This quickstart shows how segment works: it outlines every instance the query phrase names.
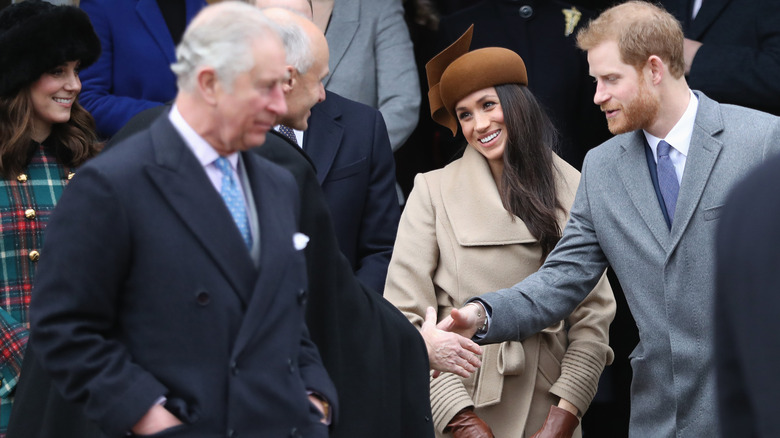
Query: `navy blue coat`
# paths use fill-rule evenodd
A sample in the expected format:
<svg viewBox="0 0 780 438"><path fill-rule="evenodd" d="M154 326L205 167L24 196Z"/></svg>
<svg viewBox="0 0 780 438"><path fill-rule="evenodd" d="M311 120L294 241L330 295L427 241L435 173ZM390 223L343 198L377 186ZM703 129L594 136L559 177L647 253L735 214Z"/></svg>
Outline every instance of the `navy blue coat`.
<svg viewBox="0 0 780 438"><path fill-rule="evenodd" d="M705 0L695 19L690 20L689 0L661 0L662 4L684 24L685 37L704 43L694 58L688 80L690 88L700 90L716 101L745 106L780 115L780 55L780 7L776 0Z"/></svg>
<svg viewBox="0 0 780 438"><path fill-rule="evenodd" d="M373 108L350 100L328 91L326 100L313 107L302 147L315 164L317 179L321 186L330 209L339 245L361 281L379 293L383 292L385 280L400 217L400 211L395 186L395 165L385 123L380 112Z"/></svg>
<svg viewBox="0 0 780 438"><path fill-rule="evenodd" d="M175 61L175 45L156 0L80 0L80 6L89 16L101 43L101 56L93 65L81 72L82 90L78 100L95 118L98 131L102 136L111 137L136 114L143 110L174 100L177 91L176 78L169 66ZM206 5L205 0L186 0L186 24Z"/></svg>
<svg viewBox="0 0 780 438"><path fill-rule="evenodd" d="M88 418L98 423L108 437L122 437L162 394L169 398L166 406L187 424L165 436L200 437L232 436L327 436L327 428L319 423L319 413L308 400L307 391L316 392L335 404L337 396L304 323L307 280L305 254L292 245L299 221L298 186L289 172L254 154L242 153L257 208L261 250L259 268L254 265L230 214L199 163L164 115L145 130L86 164L72 180L50 221L31 306L32 348L66 399L81 403Z"/></svg>

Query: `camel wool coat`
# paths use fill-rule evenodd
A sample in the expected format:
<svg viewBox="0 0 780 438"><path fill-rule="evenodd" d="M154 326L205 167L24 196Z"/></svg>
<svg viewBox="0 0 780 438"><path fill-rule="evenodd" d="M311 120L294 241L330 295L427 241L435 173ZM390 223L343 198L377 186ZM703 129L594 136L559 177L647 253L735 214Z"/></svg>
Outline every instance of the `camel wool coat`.
<svg viewBox="0 0 780 438"><path fill-rule="evenodd" d="M471 147L467 147L464 156L442 169L418 175L402 216L385 287L385 297L396 306L419 328L422 324L427 306L435 306L440 320L475 295L512 286L541 267L541 247L522 221L504 209L486 160ZM608 344L608 328L615 312L614 296L604 276L588 297L568 318L520 342L506 342L483 347L482 367L467 379L446 372L430 382L432 413L437 436L446 437L444 430L451 419L462 409L471 406L499 437L529 437L542 426L551 405L557 404L559 397L569 400L584 414L596 392L598 380L604 366L612 362L613 353ZM559 214L559 224L563 229L579 182L579 172L558 157L554 156L558 200L567 212ZM574 436L582 436L579 427Z"/></svg>

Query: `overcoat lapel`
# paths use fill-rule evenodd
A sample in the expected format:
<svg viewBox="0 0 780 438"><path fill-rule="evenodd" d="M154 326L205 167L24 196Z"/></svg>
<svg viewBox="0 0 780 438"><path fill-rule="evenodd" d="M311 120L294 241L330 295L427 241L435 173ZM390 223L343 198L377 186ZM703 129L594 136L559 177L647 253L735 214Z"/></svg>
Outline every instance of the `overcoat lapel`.
<svg viewBox="0 0 780 438"><path fill-rule="evenodd" d="M136 7L136 11L144 25L170 63L175 62L175 45L171 36L166 22L161 13L157 4L156 0L139 0ZM187 14L190 15L189 4Z"/></svg>
<svg viewBox="0 0 780 438"><path fill-rule="evenodd" d="M702 6L695 18L691 22L687 32L686 33L686 37L696 40L698 40L716 20L723 10L731 0L707 0L702 3Z"/></svg>
<svg viewBox="0 0 780 438"><path fill-rule="evenodd" d="M671 245L676 246L691 221L702 195L718 156L722 148L722 143L713 136L723 130L723 123L717 103L698 93L699 98L699 106L696 117L688 155L680 189L678 201L671 231L673 240Z"/></svg>
<svg viewBox="0 0 780 438"><path fill-rule="evenodd" d="M249 295L255 283L257 273L245 244L224 202L211 183L197 159L189 150L168 120L167 113L155 121L150 129L157 165L147 167L146 171L153 183L206 251L245 304L249 301Z"/></svg>
<svg viewBox="0 0 780 438"><path fill-rule="evenodd" d="M668 250L670 241L670 234L662 212L658 203L656 194L649 171L645 150L645 141L643 132L640 130L626 137L628 141L622 145L623 150L618 159L618 174L633 204L657 241L664 249Z"/></svg>
<svg viewBox="0 0 780 438"><path fill-rule="evenodd" d="M328 85L333 73L338 66L344 56L356 33L359 26L360 6L360 0L340 0L335 2L331 20L326 31L330 52L330 73L323 81L324 87ZM336 17L337 22L333 22L333 17Z"/></svg>
<svg viewBox="0 0 780 438"><path fill-rule="evenodd" d="M246 315L239 331L233 351L234 356L240 354L244 347L260 332L259 326L273 323L262 315L276 307L275 300L284 292L279 284L285 276L285 272L289 267L293 249L292 235L283 231L291 226L285 223L286 219L282 212L287 210L283 207L293 204L293 200L283 198L283 191L275 189L275 183L258 165L262 158L251 152L242 154L255 201L260 231L260 271L252 288L253 292L247 307ZM291 227L297 228L297 224Z"/></svg>
<svg viewBox="0 0 780 438"><path fill-rule="evenodd" d="M481 155L468 146L462 159L457 161L444 170L440 189L443 203L457 242L463 246L487 246L537 242L522 220L515 218L508 212L504 208L487 162Z"/></svg>
<svg viewBox="0 0 780 438"><path fill-rule="evenodd" d="M339 149L344 131L343 125L339 121L342 114L335 108L327 104L328 100L326 100L314 106L309 121L309 127L304 136L304 150L316 165L317 182L321 185L329 173Z"/></svg>

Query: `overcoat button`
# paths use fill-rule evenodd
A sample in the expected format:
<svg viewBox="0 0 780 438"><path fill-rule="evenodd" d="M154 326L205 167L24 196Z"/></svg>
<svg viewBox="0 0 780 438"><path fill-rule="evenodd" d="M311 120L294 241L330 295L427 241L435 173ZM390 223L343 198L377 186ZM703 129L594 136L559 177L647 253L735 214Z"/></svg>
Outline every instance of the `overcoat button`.
<svg viewBox="0 0 780 438"><path fill-rule="evenodd" d="M533 14L533 8L529 5L525 5L521 7L520 6L519 12L520 16L525 19L530 18Z"/></svg>
<svg viewBox="0 0 780 438"><path fill-rule="evenodd" d="M17 177L17 181L23 183L27 181L27 175L25 174L19 174Z"/></svg>
<svg viewBox="0 0 780 438"><path fill-rule="evenodd" d="M69 172L67 175L67 179L70 180L74 177L75 173L73 172Z"/></svg>
<svg viewBox="0 0 780 438"><path fill-rule="evenodd" d="M34 250L29 253L29 258L32 262L36 262L38 261L40 257L40 253L38 251Z"/></svg>
<svg viewBox="0 0 780 438"><path fill-rule="evenodd" d="M298 290L297 294L297 298L299 305L303 305L307 302L307 297L306 290L302 288Z"/></svg>
<svg viewBox="0 0 780 438"><path fill-rule="evenodd" d="M210 296L208 292L204 291L201 291L197 293L196 299L198 304L202 306L207 306L210 302Z"/></svg>
<svg viewBox="0 0 780 438"><path fill-rule="evenodd" d="M293 374L295 371L295 362L290 358L288 358L288 365L290 373Z"/></svg>
<svg viewBox="0 0 780 438"><path fill-rule="evenodd" d="M25 211L25 216L26 218L31 220L35 218L36 216L36 211L33 209L28 209L26 210Z"/></svg>

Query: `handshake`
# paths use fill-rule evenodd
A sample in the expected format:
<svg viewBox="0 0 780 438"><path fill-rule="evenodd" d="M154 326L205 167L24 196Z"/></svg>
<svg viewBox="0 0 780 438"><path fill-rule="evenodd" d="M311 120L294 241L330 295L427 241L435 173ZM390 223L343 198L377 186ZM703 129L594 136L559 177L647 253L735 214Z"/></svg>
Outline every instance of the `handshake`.
<svg viewBox="0 0 780 438"><path fill-rule="evenodd" d="M476 371L481 364L480 357L482 353L481 347L471 340L478 329L483 326L486 316L484 309L480 303L470 303L460 309L453 309L450 314L437 324L437 317L436 310L432 307L427 307L425 320L422 326L421 330L428 352L430 368L434 370L433 377L438 377L441 372L449 372L465 378Z"/></svg>

